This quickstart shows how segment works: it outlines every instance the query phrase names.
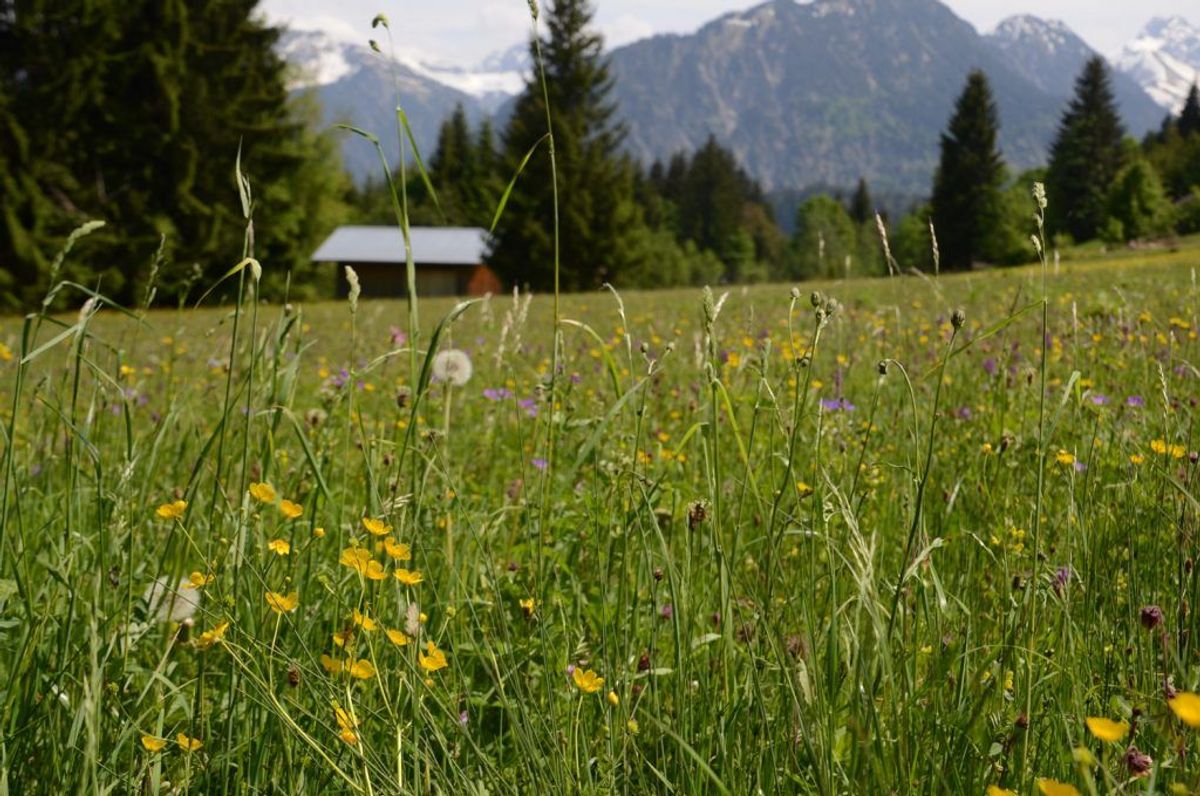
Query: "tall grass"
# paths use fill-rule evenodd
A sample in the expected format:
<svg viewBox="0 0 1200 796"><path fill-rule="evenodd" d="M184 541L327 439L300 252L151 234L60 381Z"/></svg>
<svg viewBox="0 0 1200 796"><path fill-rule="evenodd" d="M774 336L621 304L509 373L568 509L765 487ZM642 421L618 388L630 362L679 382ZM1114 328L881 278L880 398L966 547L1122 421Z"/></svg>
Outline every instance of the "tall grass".
<svg viewBox="0 0 1200 796"><path fill-rule="evenodd" d="M914 793L1055 792L1049 778L1091 793L1194 792L1200 785L1188 692L1200 686L1196 661L1196 309L1192 249L1138 263L1118 262L974 274L817 284L810 300L789 287L522 298L498 321L490 303L417 302L411 248L406 244L409 300L270 306L258 300L252 191L239 166L237 181L248 231L227 305L212 291L181 311L126 310L78 284L58 283L53 297L76 297L80 313L0 321L0 381L5 391L0 479L0 792L703 793ZM452 339L473 364L467 381L446 365ZM408 233L404 179L391 187L398 225Z"/></svg>

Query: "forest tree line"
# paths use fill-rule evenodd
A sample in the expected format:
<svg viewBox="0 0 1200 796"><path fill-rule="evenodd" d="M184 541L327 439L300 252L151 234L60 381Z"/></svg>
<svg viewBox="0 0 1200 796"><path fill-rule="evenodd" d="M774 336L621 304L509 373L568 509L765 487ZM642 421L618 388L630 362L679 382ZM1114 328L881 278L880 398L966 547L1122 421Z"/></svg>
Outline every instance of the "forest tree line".
<svg viewBox="0 0 1200 796"><path fill-rule="evenodd" d="M412 224L490 226L510 180L520 171L495 230L488 262L505 282L543 291L555 286L554 209L559 218L558 275L562 290L587 290L606 282L627 288L879 275L893 269L952 270L1029 261L1032 182L1044 181L1049 195L1048 230L1058 246L1098 239L1110 245L1200 232L1200 99L1194 86L1181 113L1139 143L1126 136L1103 59L1089 61L1064 112L1045 168L1014 174L997 148L1000 123L985 73L970 74L940 141L940 160L925 203L881 213L864 179L846 196L815 194L801 203L786 235L768 197L716 138L662 162L640 165L623 152L624 131L589 0L556 0L547 8L540 50L546 80L535 72L502 124L486 121L473 129L461 108L443 123L434 150L424 154L431 193L413 161L406 165L404 184ZM273 49L279 33L256 14L257 0L98 3L79 0L9 0L0 16L0 307L13 310L34 306L54 280L69 279L127 303L175 300L220 278L249 245L263 264L268 295L321 296L332 287L332 269L315 267L308 259L320 240L339 223L396 223L389 194L382 180L354 187L339 166L336 132L319 130L311 97L287 92L288 67ZM254 225L248 237L233 175L238 154L253 188ZM93 218L106 221L54 272L57 252L72 229ZM553 122L555 183L547 138L547 98ZM891 262L886 262L880 228L890 236Z"/></svg>

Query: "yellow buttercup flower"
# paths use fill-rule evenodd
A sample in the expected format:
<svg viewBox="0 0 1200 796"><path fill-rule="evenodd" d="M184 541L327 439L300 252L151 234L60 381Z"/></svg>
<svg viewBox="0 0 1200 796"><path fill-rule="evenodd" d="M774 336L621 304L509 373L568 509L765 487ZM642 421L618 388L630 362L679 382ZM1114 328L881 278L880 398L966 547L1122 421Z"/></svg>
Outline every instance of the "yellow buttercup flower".
<svg viewBox="0 0 1200 796"><path fill-rule="evenodd" d="M394 629L387 629L386 634L387 638L393 643L398 646L406 646L409 642L409 638L404 632Z"/></svg>
<svg viewBox="0 0 1200 796"><path fill-rule="evenodd" d="M808 497L814 493L814 488L802 481L796 483L797 493L801 499Z"/></svg>
<svg viewBox="0 0 1200 796"><path fill-rule="evenodd" d="M268 591L265 595L266 601L273 611L278 614L289 613L297 609L298 603L298 592L294 591L288 594L284 594Z"/></svg>
<svg viewBox="0 0 1200 796"><path fill-rule="evenodd" d="M415 586L423 581L423 577L420 571L411 571L401 568L395 570L393 574L396 579L409 586Z"/></svg>
<svg viewBox="0 0 1200 796"><path fill-rule="evenodd" d="M1118 722L1102 717L1086 717L1086 724L1090 732L1098 739L1107 742L1115 742L1124 739L1130 730L1130 725L1126 722Z"/></svg>
<svg viewBox="0 0 1200 796"><path fill-rule="evenodd" d="M349 668L349 673L354 677L360 679L368 679L374 676L375 672L375 668L369 659L361 659L352 663Z"/></svg>
<svg viewBox="0 0 1200 796"><path fill-rule="evenodd" d="M194 571L189 574L187 583L182 585L184 589L199 589L204 587L211 583L215 580L216 574L211 572L206 575L198 571Z"/></svg>
<svg viewBox="0 0 1200 796"><path fill-rule="evenodd" d="M534 598L524 598L519 600L519 605L526 616L532 616L535 610L536 603Z"/></svg>
<svg viewBox="0 0 1200 796"><path fill-rule="evenodd" d="M289 542L281 538L277 538L270 541L267 546L269 550L281 556L285 556L289 554L291 550L291 547Z"/></svg>
<svg viewBox="0 0 1200 796"><path fill-rule="evenodd" d="M609 703L614 706L619 706L620 702L620 699L616 692L611 690L607 693L606 698Z"/></svg>
<svg viewBox="0 0 1200 796"><path fill-rule="evenodd" d="M595 671L590 669L586 670L576 667L572 674L572 678L576 686L584 693L594 693L599 691L602 687L604 683L604 679L598 676Z"/></svg>
<svg viewBox="0 0 1200 796"><path fill-rule="evenodd" d="M194 738L190 738L185 734L181 732L177 734L177 742L181 749L187 752L193 752L199 750L204 745L201 740Z"/></svg>
<svg viewBox="0 0 1200 796"><path fill-rule="evenodd" d="M141 743L146 750L152 753L160 751L168 744L166 739L160 738L144 733L141 737Z"/></svg>
<svg viewBox="0 0 1200 796"><path fill-rule="evenodd" d="M344 709L335 701L333 704L335 714L335 718L339 727L339 738L349 745L355 745L359 739L355 732L358 722L353 718L349 712Z"/></svg>
<svg viewBox="0 0 1200 796"><path fill-rule="evenodd" d="M178 519L182 517L188 505L187 501L181 500L176 500L172 502L161 504L156 510L156 515L162 519Z"/></svg>
<svg viewBox="0 0 1200 796"><path fill-rule="evenodd" d="M326 654L322 654L320 657L320 662L327 672L333 675L336 675L341 673L343 669L343 663L340 661Z"/></svg>
<svg viewBox="0 0 1200 796"><path fill-rule="evenodd" d="M362 523L365 529L373 535L380 536L384 536L392 531L392 527L386 524L383 520L379 519L364 517Z"/></svg>
<svg viewBox="0 0 1200 796"><path fill-rule="evenodd" d="M276 503L276 493L273 487L269 483L263 482L255 482L250 485L249 490L251 496L263 503L272 504Z"/></svg>
<svg viewBox="0 0 1200 796"><path fill-rule="evenodd" d="M1080 792L1072 785L1051 779L1037 778L1037 784L1039 789L1043 796L1080 796Z"/></svg>
<svg viewBox="0 0 1200 796"><path fill-rule="evenodd" d="M222 640L230 624L228 621L222 621L210 630L205 631L198 636L195 642L196 649L207 649Z"/></svg>
<svg viewBox="0 0 1200 796"><path fill-rule="evenodd" d="M986 792L986 796L1017 796L1016 792L1011 790L1002 788L993 784L987 787Z"/></svg>
<svg viewBox="0 0 1200 796"><path fill-rule="evenodd" d="M354 623L365 631L369 633L378 629L378 624L367 615L354 608L352 614Z"/></svg>
<svg viewBox="0 0 1200 796"><path fill-rule="evenodd" d="M393 537L387 537L383 543L384 549L388 556L395 560L405 562L411 560L411 550L408 544L397 542Z"/></svg>
<svg viewBox="0 0 1200 796"><path fill-rule="evenodd" d="M340 563L351 568L363 576L371 580L383 580L386 576L386 572L380 563L372 558L369 552L362 548L351 547L343 550L339 559Z"/></svg>
<svg viewBox="0 0 1200 796"><path fill-rule="evenodd" d="M1066 466L1074 465L1075 460L1075 456L1066 450L1060 449L1055 456L1055 460L1060 464Z"/></svg>
<svg viewBox="0 0 1200 796"><path fill-rule="evenodd" d="M1178 692L1174 698L1170 699L1168 703L1172 711L1179 719L1192 728L1200 728L1200 696L1190 692Z"/></svg>
<svg viewBox="0 0 1200 796"><path fill-rule="evenodd" d="M448 662L444 652L437 648L434 642L428 641L426 647L427 652L423 653L418 653L419 665L428 672L432 673L448 666Z"/></svg>
<svg viewBox="0 0 1200 796"><path fill-rule="evenodd" d="M279 505L280 512L289 520L293 520L300 517L303 512L302 506L284 498Z"/></svg>

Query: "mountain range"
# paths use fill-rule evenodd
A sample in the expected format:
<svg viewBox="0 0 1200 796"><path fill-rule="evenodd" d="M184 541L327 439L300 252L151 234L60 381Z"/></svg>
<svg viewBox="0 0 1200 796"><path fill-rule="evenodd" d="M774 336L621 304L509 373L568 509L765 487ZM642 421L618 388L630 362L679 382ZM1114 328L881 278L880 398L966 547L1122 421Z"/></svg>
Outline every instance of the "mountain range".
<svg viewBox="0 0 1200 796"><path fill-rule="evenodd" d="M1081 65L1096 52L1062 22L1023 15L1010 18L983 35L937 0L770 0L748 10L723 15L688 35L655 35L608 52L615 83L614 96L628 131L627 150L644 163L697 147L714 134L769 191L816 185L851 185L862 175L881 190L923 195L936 163L939 137L970 69L981 68L988 74L1001 117L1001 147L1014 169L1042 164ZM528 48L520 43L469 68L443 66L402 53L389 57L321 31L291 30L280 41L279 50L293 66L293 88L316 93L326 122L346 121L379 134L393 163L400 147L395 132L395 97L400 98L422 151L431 150L441 121L460 103L473 122L490 116L502 121L530 71ZM1113 88L1129 133L1138 136L1159 126L1168 111L1177 111L1200 68L1200 29L1177 17L1151 20L1113 63ZM358 182L379 171L377 155L366 142L349 135L343 148L345 165Z"/></svg>

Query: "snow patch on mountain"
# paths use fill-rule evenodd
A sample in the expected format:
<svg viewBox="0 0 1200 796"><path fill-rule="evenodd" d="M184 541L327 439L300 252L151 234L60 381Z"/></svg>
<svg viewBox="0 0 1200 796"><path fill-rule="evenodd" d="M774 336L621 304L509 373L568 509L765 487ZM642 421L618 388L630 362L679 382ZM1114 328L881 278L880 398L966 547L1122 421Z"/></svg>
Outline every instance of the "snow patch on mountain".
<svg viewBox="0 0 1200 796"><path fill-rule="evenodd" d="M1154 100L1175 113L1179 112L1192 85L1200 81L1200 29L1181 17L1153 18L1138 36L1125 47L1117 61L1118 67L1132 76Z"/></svg>

